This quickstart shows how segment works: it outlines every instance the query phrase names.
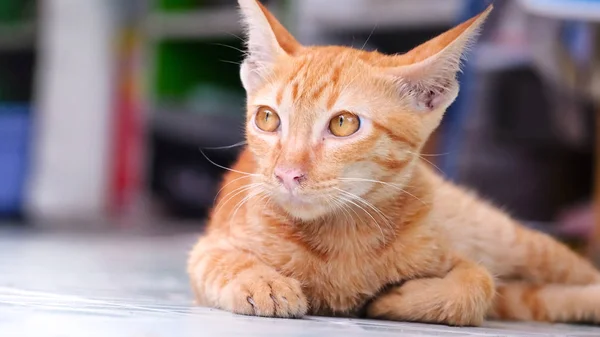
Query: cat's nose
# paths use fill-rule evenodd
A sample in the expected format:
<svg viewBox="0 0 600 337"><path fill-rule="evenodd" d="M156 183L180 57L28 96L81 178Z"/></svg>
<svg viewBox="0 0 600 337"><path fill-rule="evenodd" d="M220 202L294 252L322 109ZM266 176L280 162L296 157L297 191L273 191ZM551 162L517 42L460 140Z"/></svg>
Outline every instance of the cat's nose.
<svg viewBox="0 0 600 337"><path fill-rule="evenodd" d="M276 178L284 187L290 191L294 189L306 178L306 174L303 170L299 168L294 168L278 167L274 169L274 174Z"/></svg>

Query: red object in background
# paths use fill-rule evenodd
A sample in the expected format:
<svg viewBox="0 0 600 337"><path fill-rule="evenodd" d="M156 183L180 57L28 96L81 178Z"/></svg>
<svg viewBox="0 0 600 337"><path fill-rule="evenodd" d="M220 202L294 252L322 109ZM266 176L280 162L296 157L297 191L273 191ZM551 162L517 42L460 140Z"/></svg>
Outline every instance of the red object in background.
<svg viewBox="0 0 600 337"><path fill-rule="evenodd" d="M135 202L140 193L143 169L142 165L143 153L143 124L138 75L140 40L133 31L126 31L122 36L119 46L118 65L116 70L117 90L115 97L116 101L114 120L113 155L112 160L109 198L108 203L109 213L115 216L123 215L128 212Z"/></svg>

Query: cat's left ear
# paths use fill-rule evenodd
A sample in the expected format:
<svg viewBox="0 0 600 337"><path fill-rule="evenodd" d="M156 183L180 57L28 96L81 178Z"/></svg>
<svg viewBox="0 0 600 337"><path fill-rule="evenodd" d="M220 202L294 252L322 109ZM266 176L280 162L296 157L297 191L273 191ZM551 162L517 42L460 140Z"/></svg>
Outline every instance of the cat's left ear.
<svg viewBox="0 0 600 337"><path fill-rule="evenodd" d="M275 62L282 57L289 56L296 54L302 47L296 40L283 26L275 17L272 13L257 0L238 0L244 24L245 24L247 33L247 56L242 65L241 70L241 76L242 82L246 90L250 92L256 89L267 76Z"/></svg>
<svg viewBox="0 0 600 337"><path fill-rule="evenodd" d="M458 94L459 86L456 77L460 69L462 59L469 46L473 44L477 37L482 26L494 6L490 5L484 12L427 42L417 47L406 54L394 56L393 66L384 70L387 75L391 76L399 86L402 95L411 99L411 106L414 110L423 112L434 111L443 111L452 103Z"/></svg>

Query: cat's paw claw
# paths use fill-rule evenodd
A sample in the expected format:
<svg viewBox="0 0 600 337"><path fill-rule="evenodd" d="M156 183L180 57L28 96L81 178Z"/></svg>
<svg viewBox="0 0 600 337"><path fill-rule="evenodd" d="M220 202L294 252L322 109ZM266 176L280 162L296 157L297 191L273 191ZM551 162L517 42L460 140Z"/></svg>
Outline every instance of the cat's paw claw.
<svg viewBox="0 0 600 337"><path fill-rule="evenodd" d="M283 277L279 275L270 279L257 276L258 277L247 276L238 279L230 283L224 293L224 308L238 314L262 316L269 317L298 318L304 316L308 310L308 306L306 298L302 292L299 282L293 279Z"/></svg>

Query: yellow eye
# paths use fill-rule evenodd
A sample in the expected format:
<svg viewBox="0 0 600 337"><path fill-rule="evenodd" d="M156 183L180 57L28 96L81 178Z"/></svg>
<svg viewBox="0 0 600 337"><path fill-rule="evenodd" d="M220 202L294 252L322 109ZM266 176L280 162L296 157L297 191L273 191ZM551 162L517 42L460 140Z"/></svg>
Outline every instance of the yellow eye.
<svg viewBox="0 0 600 337"><path fill-rule="evenodd" d="M346 137L351 135L355 133L359 130L360 126L360 118L356 115L349 112L343 112L331 119L329 127L330 132L334 135L338 137Z"/></svg>
<svg viewBox="0 0 600 337"><path fill-rule="evenodd" d="M261 106L258 110L255 117L255 123L258 128L263 131L268 132L273 132L277 131L280 125L280 119L277 113L272 109L265 106Z"/></svg>

